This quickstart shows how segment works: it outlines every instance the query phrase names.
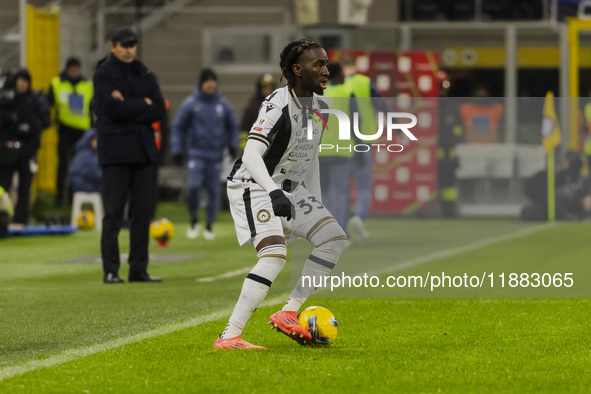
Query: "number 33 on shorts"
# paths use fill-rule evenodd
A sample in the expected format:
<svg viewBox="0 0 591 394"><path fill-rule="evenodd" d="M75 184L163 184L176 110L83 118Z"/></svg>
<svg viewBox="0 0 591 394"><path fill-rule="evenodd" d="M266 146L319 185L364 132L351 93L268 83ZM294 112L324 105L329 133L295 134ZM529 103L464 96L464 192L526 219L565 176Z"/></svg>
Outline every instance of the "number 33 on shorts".
<svg viewBox="0 0 591 394"><path fill-rule="evenodd" d="M296 209L296 214L301 213L304 215L309 215L315 209L313 208L320 209L324 209L323 204L314 196L310 194L304 198L300 199L296 204L301 209Z"/></svg>
<svg viewBox="0 0 591 394"><path fill-rule="evenodd" d="M246 184L239 182L230 182L228 186L228 196L232 203L230 206L235 225L239 244L251 243L255 237L264 235L283 235L289 243L294 236L307 239L310 231L319 222L326 223L334 220L329 212L317 197L313 195L305 188L300 186L292 193L285 194L293 202L296 212L295 219L290 221L285 218L274 216L270 197L258 184Z"/></svg>

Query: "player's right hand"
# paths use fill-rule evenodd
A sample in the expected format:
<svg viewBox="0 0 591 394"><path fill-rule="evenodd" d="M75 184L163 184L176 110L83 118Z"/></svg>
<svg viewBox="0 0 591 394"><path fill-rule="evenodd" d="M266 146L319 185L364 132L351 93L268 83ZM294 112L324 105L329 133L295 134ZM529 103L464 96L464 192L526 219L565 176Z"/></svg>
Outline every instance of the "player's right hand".
<svg viewBox="0 0 591 394"><path fill-rule="evenodd" d="M289 199L284 193L281 189L277 189L269 193L272 203L274 214L279 217L286 217L288 221L293 217L295 220L295 208Z"/></svg>

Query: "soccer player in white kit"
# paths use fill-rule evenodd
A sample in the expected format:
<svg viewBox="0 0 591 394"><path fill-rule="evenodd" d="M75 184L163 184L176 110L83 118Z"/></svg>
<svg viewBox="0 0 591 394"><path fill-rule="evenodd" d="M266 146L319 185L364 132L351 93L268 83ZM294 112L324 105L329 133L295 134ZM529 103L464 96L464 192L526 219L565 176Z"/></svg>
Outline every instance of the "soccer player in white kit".
<svg viewBox="0 0 591 394"><path fill-rule="evenodd" d="M228 195L239 244L253 244L257 251L258 261L246 278L238 301L224 331L214 343L214 349L265 349L242 340L241 333L248 320L264 299L271 285L286 263L287 244L296 237L304 238L316 246L304 264L302 275L312 278L323 278L331 272L347 243L346 234L321 202L319 169L317 152L326 124L319 111L328 106L320 99L326 86L329 74L327 68L328 58L324 49L317 43L309 40L299 40L287 44L280 56L281 73L287 80L287 86L277 89L265 99L260 108L258 119L250 130L242 158L237 161L228 179ZM300 279L283 308L270 317L269 322L279 331L303 345L312 337L297 321L298 310L315 289ZM308 139L308 118L312 118L313 132L312 139Z"/></svg>

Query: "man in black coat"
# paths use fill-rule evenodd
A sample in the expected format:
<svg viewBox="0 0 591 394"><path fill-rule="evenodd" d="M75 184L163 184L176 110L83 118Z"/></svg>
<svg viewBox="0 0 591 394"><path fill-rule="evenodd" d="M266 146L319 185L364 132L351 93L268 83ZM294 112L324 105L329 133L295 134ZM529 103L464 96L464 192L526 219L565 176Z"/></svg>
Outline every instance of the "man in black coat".
<svg viewBox="0 0 591 394"><path fill-rule="evenodd" d="M129 282L161 282L160 278L150 276L147 272L148 258L149 226L154 213L156 202L156 181L158 153L152 123L161 120L165 111L164 101L154 76L140 61L136 60L137 37L131 29L124 27L116 30L111 36L110 55L99 62L93 81L94 85L94 102L97 121L99 162L103 171L103 202L105 211L101 242L101 251L103 263L105 283L124 283L118 275L120 260L118 237L121 227L126 202L129 202L130 236L129 266Z"/></svg>
<svg viewBox="0 0 591 394"><path fill-rule="evenodd" d="M9 190L12 183L13 174L17 172L19 177L18 198L13 219L13 223L27 224L29 220L29 213L30 191L33 175L37 167L37 150L39 149L41 131L50 126L50 108L44 97L31 89L31 76L28 70L23 68L17 71L14 77L14 98L2 109L3 113L0 117L4 120L0 126L0 184L5 190Z"/></svg>

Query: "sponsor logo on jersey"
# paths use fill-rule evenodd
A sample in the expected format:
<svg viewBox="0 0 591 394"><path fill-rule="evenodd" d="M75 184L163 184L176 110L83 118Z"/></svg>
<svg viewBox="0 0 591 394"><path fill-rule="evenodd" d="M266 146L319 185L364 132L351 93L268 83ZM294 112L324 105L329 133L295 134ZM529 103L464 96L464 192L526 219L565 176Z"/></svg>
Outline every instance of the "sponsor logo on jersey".
<svg viewBox="0 0 591 394"><path fill-rule="evenodd" d="M286 172L287 172L285 168L282 168L280 171L281 174L286 174Z"/></svg>
<svg viewBox="0 0 591 394"><path fill-rule="evenodd" d="M266 113L267 113L273 109L274 109L274 105L273 104L270 104L266 105Z"/></svg>
<svg viewBox="0 0 591 394"><path fill-rule="evenodd" d="M254 127L253 130L260 131L262 131L262 128L260 127Z"/></svg>
<svg viewBox="0 0 591 394"><path fill-rule="evenodd" d="M264 209L262 209L258 211L257 215L257 219L260 223L264 223L270 220L271 216L268 210Z"/></svg>

